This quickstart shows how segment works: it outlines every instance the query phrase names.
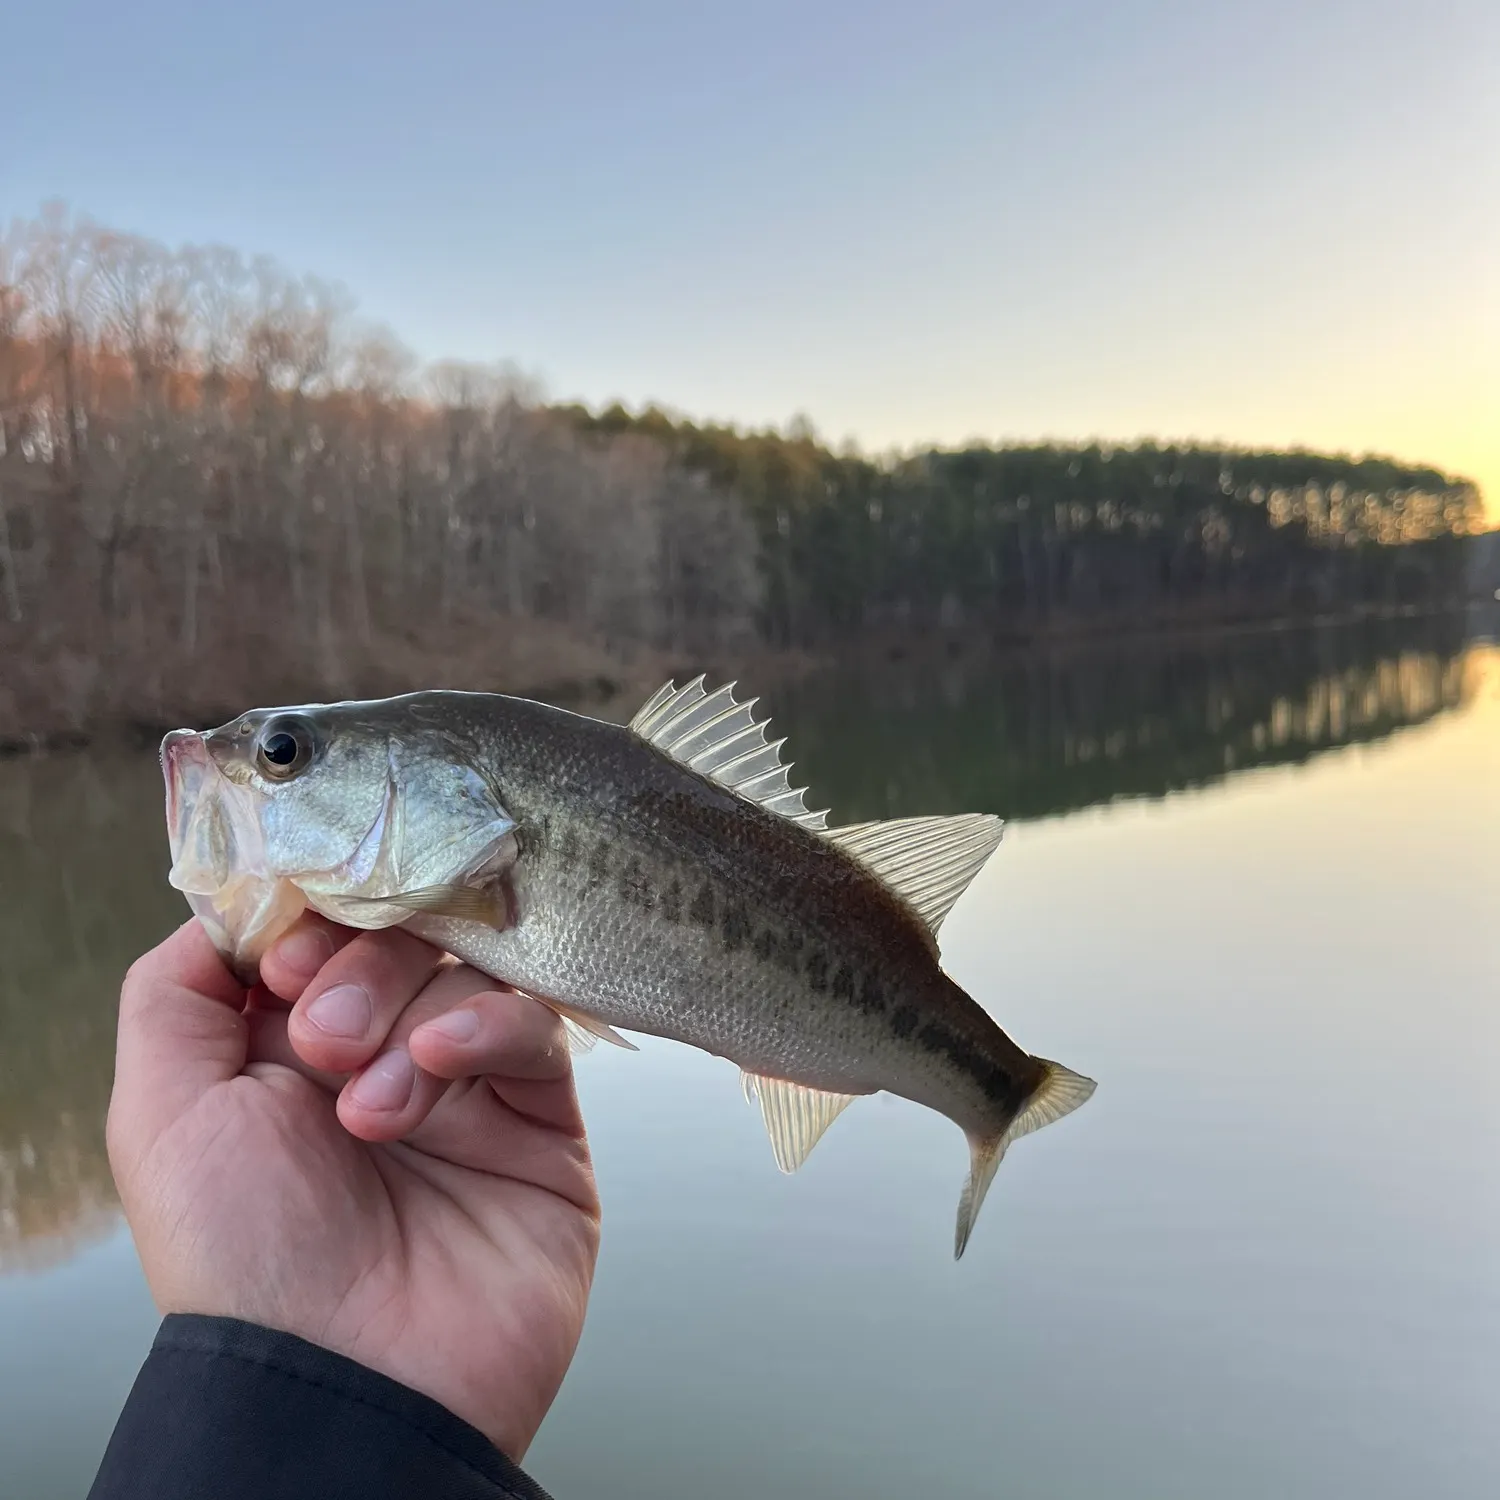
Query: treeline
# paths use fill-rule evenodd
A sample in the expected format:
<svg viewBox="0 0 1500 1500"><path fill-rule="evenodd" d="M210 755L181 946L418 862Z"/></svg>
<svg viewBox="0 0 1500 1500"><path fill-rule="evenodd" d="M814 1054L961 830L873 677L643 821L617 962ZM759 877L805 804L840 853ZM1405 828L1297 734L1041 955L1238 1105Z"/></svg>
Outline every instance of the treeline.
<svg viewBox="0 0 1500 1500"><path fill-rule="evenodd" d="M509 369L448 363L422 368L388 333L359 327L334 289L227 250L168 249L50 210L0 239L0 742L130 720L153 726L261 702L395 690L416 683L558 691L567 683L647 683L664 666L732 662L757 647L826 646L856 633L944 626L1002 636L1112 620L1233 618L1438 604L1455 597L1463 535L1478 524L1474 486L1437 472L1379 461L1166 448L1037 447L922 454L888 462L829 450L808 431L745 433L644 414L548 407Z"/></svg>
<svg viewBox="0 0 1500 1500"><path fill-rule="evenodd" d="M183 713L436 681L468 686L547 686L618 673L633 651L715 651L753 640L760 597L754 531L742 506L643 434L592 437L534 402L507 370L447 363L421 370L391 337L355 327L332 289L227 251L176 251L52 214L12 229L0 253L0 738L129 718L157 724Z"/></svg>
<svg viewBox="0 0 1500 1500"><path fill-rule="evenodd" d="M952 626L1030 634L1059 622L1241 620L1457 604L1465 597L1465 540L1482 527L1482 503L1474 483L1436 470L1379 459L1143 443L1132 447L1040 445L925 452L881 462L831 451L804 428L789 435L696 425L653 409L634 416L617 405L600 414L568 408L581 428L613 436L644 432L691 470L739 495L754 519L767 591L760 622L772 640L786 644L811 643L883 626Z"/></svg>

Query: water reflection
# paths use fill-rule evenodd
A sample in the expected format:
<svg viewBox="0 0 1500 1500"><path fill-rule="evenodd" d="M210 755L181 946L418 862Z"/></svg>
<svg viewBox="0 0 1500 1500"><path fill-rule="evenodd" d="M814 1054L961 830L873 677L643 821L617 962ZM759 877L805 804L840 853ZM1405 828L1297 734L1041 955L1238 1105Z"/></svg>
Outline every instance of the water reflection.
<svg viewBox="0 0 1500 1500"><path fill-rule="evenodd" d="M1266 632L1012 658L990 662L896 663L841 672L776 695L770 702L803 779L812 778L810 805L832 804L834 822L941 812L990 811L1014 820L1062 814L1123 797L1155 797L1210 784L1238 771L1302 762L1335 747L1378 739L1465 704L1475 687L1465 653L1467 623L1457 614L1372 627Z"/></svg>
<svg viewBox="0 0 1500 1500"><path fill-rule="evenodd" d="M0 761L0 1270L32 1267L65 1257L114 1222L115 1198L104 1147L103 1125L112 1076L115 1006L122 972L137 954L181 918L181 898L165 884L158 774L150 756L110 759L80 756Z"/></svg>
<svg viewBox="0 0 1500 1500"><path fill-rule="evenodd" d="M1012 820L1057 814L1121 796L1159 796L1254 767L1302 761L1335 745L1374 740L1464 704L1474 689L1460 620L1427 620L1382 629L1286 632L991 663L951 662L936 671L901 666L836 674L766 700L803 771L840 821L923 812L993 810ZM103 1140L119 982L128 963L186 915L179 896L166 885L159 777L151 754L0 760L0 1271L61 1259L111 1224L116 1210Z"/></svg>

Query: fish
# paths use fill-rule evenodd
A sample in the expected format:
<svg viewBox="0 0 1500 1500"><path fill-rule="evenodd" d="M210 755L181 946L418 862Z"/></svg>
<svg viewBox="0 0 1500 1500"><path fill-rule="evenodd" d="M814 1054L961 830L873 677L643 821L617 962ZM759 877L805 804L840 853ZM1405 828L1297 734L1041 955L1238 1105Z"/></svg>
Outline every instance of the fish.
<svg viewBox="0 0 1500 1500"><path fill-rule="evenodd" d="M701 676L682 686L667 681L625 725L505 694L430 689L382 699L255 709L212 731L173 730L161 742L172 886L181 891L237 977L251 985L265 951L305 909L360 930L399 926L557 1011L576 1050L602 1040L633 1049L624 1031L676 1040L738 1065L746 1098L758 1105L779 1169L794 1172L850 1102L883 1091L939 1112L965 1132L971 1157L957 1212L953 1254L961 1258L996 1170L1012 1143L1075 1110L1095 1092L1095 1081L1022 1049L942 968L938 938L945 917L1002 840L1003 820L988 813L829 824L827 811L810 811L779 740L731 682L710 691Z"/></svg>

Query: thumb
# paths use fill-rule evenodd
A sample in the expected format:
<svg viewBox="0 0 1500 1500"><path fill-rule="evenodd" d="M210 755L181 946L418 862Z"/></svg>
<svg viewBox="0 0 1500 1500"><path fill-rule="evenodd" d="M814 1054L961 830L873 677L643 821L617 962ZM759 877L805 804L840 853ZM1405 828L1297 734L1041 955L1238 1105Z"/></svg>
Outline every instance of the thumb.
<svg viewBox="0 0 1500 1500"><path fill-rule="evenodd" d="M249 1029L242 1014L246 993L229 972L196 917L132 965L122 985L117 1036L116 1071L109 1120L110 1146L144 1147L210 1089L238 1075L246 1061Z"/></svg>

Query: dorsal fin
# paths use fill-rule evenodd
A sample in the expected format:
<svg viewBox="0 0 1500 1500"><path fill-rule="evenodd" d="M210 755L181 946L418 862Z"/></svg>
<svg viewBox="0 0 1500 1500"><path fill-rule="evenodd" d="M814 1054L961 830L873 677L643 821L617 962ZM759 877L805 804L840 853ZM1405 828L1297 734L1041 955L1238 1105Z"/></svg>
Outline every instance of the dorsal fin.
<svg viewBox="0 0 1500 1500"><path fill-rule="evenodd" d="M684 765L765 808L807 828L822 831L826 826L827 810L809 811L804 802L805 788L792 788L789 779L791 764L780 759L784 740L769 742L765 733L770 720L757 721L752 711L757 700L737 701L733 695L734 682L706 692L702 675L680 689L671 681L659 688L630 721L630 728L658 749Z"/></svg>
<svg viewBox="0 0 1500 1500"><path fill-rule="evenodd" d="M860 861L917 912L935 938L947 913L1002 840L1003 822L997 816L981 814L875 821L822 830L824 836Z"/></svg>

